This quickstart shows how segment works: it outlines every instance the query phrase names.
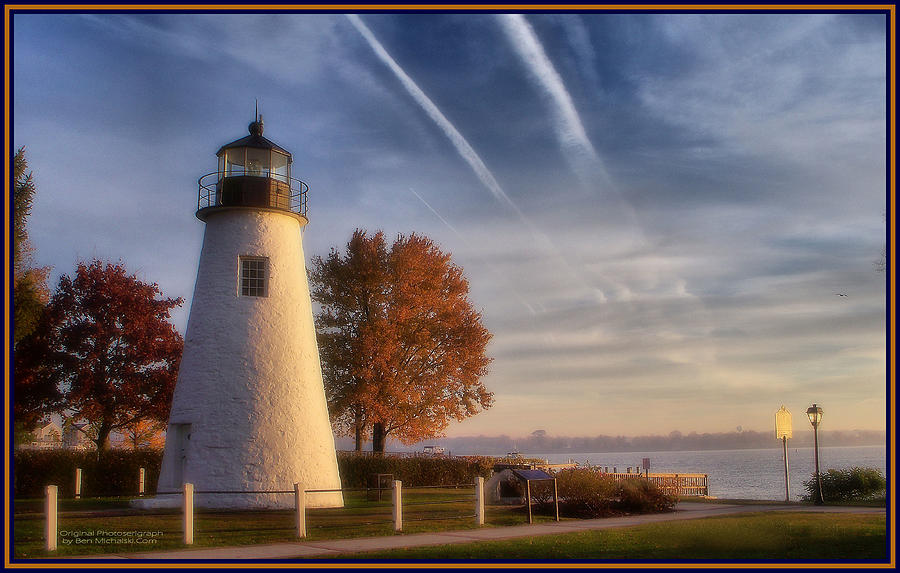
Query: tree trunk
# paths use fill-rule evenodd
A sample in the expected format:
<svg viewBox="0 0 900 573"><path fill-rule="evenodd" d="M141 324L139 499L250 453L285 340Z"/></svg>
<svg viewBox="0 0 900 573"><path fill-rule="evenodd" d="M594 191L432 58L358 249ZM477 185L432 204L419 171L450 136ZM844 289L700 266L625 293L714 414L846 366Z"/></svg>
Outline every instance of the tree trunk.
<svg viewBox="0 0 900 573"><path fill-rule="evenodd" d="M384 454L385 438L386 436L384 430L384 425L380 422L375 422L373 425L373 453L377 453Z"/></svg>
<svg viewBox="0 0 900 573"><path fill-rule="evenodd" d="M96 439L94 441L97 448L97 455L98 459L110 449L109 437L111 433L111 428L105 424L102 424L98 430Z"/></svg>

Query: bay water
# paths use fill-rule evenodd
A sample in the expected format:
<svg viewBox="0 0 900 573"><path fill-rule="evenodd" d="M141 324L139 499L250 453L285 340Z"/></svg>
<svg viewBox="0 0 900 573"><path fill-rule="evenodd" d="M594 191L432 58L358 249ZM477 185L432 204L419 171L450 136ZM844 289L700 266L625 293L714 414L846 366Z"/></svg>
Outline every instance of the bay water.
<svg viewBox="0 0 900 573"><path fill-rule="evenodd" d="M571 461L584 465L608 467L611 473L614 468L624 473L629 466L639 472L644 458L650 458L650 473L693 473L708 474L710 496L726 499L785 500L785 475L782 446L777 448L700 451L639 452L547 454L522 452L525 457L545 459L551 463L565 463ZM845 469L856 466L877 468L886 476L886 446L819 447L820 470L824 472L830 469ZM802 482L812 479L815 473L814 449L810 447L792 448L788 443L788 465L790 481L790 500L797 501L807 493Z"/></svg>

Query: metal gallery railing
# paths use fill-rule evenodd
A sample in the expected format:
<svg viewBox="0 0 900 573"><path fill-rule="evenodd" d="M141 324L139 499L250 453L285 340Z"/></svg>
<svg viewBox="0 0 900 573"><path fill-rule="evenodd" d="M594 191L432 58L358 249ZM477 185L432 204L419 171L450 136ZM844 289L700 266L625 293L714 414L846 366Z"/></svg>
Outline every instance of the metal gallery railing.
<svg viewBox="0 0 900 573"><path fill-rule="evenodd" d="M198 211L213 207L241 206L273 208L307 216L307 205L308 185L299 179L275 174L257 174L253 172L245 172L233 172L226 175L221 172L213 172L200 177L198 181Z"/></svg>

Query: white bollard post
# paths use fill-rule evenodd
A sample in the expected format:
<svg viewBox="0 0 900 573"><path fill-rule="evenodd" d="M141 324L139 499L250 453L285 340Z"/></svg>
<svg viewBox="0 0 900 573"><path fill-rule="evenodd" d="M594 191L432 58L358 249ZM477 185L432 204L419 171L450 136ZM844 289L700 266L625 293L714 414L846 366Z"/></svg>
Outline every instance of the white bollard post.
<svg viewBox="0 0 900 573"><path fill-rule="evenodd" d="M402 482L399 480L394 480L392 492L393 511L394 531L402 531Z"/></svg>
<svg viewBox="0 0 900 573"><path fill-rule="evenodd" d="M57 551L58 535L57 503L58 493L56 485L46 485L45 504L45 513L46 517L45 530L45 534L46 542L45 547L47 551Z"/></svg>
<svg viewBox="0 0 900 573"><path fill-rule="evenodd" d="M139 474L138 493L139 496L143 496L145 492L145 468L141 467L139 470Z"/></svg>
<svg viewBox="0 0 900 573"><path fill-rule="evenodd" d="M307 534L306 527L306 508L305 491L299 483L295 483L294 486L295 508L296 516L295 520L296 530L296 534L298 538L305 538Z"/></svg>
<svg viewBox="0 0 900 573"><path fill-rule="evenodd" d="M75 499L80 499L82 491L82 468L76 468L75 477Z"/></svg>
<svg viewBox="0 0 900 573"><path fill-rule="evenodd" d="M484 478L478 475L475 479L475 493L476 503L475 516L477 525L481 526L485 524L485 515L484 492Z"/></svg>
<svg viewBox="0 0 900 573"><path fill-rule="evenodd" d="M193 545L194 521L193 516L194 504L194 488L192 483L185 483L183 486L183 510L184 514L183 519L184 541L186 545Z"/></svg>

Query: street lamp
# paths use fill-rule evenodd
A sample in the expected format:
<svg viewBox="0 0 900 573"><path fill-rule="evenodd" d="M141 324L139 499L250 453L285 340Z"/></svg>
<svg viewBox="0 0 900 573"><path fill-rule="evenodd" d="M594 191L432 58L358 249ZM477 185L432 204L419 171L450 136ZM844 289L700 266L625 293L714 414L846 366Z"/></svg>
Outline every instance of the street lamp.
<svg viewBox="0 0 900 573"><path fill-rule="evenodd" d="M818 444L818 427L822 419L823 410L814 403L811 407L807 409L807 415L814 429L815 468L818 494L815 500L815 505L823 505L824 501L821 482L819 465Z"/></svg>

